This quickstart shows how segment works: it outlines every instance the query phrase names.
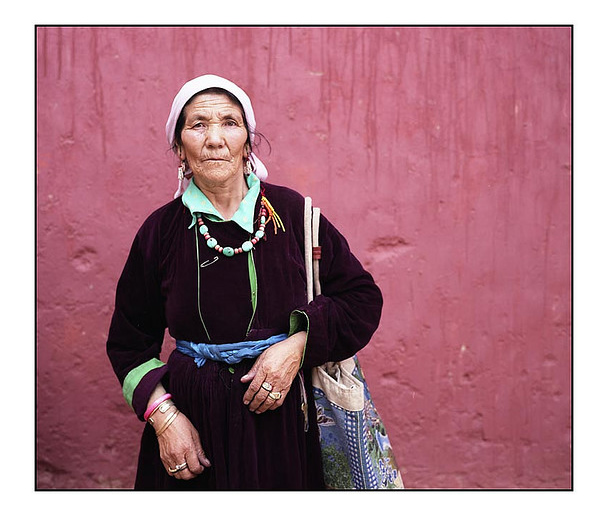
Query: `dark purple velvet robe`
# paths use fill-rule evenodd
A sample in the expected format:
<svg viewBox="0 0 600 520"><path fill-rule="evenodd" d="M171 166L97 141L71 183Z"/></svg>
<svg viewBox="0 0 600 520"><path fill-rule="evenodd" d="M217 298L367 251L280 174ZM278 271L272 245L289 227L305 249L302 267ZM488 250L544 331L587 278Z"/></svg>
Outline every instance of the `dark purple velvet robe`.
<svg viewBox="0 0 600 520"><path fill-rule="evenodd" d="M142 437L135 489L323 489L318 429L310 381L310 368L325 362L348 358L366 345L379 324L382 304L381 292L351 252L345 238L322 216L320 228L322 294L307 304L304 258L303 197L293 190L263 183L264 193L282 219L286 230L275 233L270 222L266 229L266 238L257 243L254 253L258 285L257 307L251 325L252 312L247 254L226 258L210 249L200 234L197 260L195 230L190 228L191 216L179 197L154 212L143 224L136 236L117 288L115 308L107 343L108 355L121 385L130 370L153 358L159 358L166 327L173 338L197 342L223 343L265 338L290 331L290 313L300 311L308 317L308 333L303 368L309 404L309 427L306 433L300 405L300 379L296 378L281 408L256 415L243 406L242 397L248 385L239 381L255 360L246 360L235 366L209 361L199 369L190 357L174 351L165 366L149 372L135 389L133 406L139 418L143 416L150 393L161 380L178 407L198 429L203 447L212 466L197 478L186 482L168 476L159 458L158 444L152 427L147 424ZM232 222L215 223L207 220L211 235L222 245L238 245L248 239L248 233ZM210 337L206 334L198 313L199 298L202 316ZM217 255L219 260L199 269L197 264L212 260ZM260 196L254 211L258 217Z"/></svg>

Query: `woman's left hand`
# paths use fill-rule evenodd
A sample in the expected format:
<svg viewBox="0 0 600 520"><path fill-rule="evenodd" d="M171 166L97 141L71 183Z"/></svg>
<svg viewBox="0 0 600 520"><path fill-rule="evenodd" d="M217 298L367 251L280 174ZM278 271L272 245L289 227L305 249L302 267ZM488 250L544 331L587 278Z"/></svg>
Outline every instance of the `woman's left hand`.
<svg viewBox="0 0 600 520"><path fill-rule="evenodd" d="M287 394L300 367L303 355L306 339L306 332L301 331L280 342L273 345L264 351L257 359L249 372L240 379L242 383L252 382L244 395L244 404L249 405L250 411L258 413L275 409L282 405ZM278 392L282 395L278 399L274 398L273 393L276 397Z"/></svg>

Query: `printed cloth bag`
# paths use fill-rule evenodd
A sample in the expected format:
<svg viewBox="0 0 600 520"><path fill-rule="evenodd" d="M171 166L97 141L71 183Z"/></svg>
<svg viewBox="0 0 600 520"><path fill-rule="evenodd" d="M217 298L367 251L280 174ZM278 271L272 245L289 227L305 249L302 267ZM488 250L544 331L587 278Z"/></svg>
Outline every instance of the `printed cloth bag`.
<svg viewBox="0 0 600 520"><path fill-rule="evenodd" d="M328 488L344 490L357 489L403 489L403 482L383 423L374 405L357 356L339 362L330 362L312 369L312 382L317 414L325 482ZM318 265L320 250L318 244L319 208L313 208L310 196L305 198L305 246L308 298L309 303L320 291Z"/></svg>

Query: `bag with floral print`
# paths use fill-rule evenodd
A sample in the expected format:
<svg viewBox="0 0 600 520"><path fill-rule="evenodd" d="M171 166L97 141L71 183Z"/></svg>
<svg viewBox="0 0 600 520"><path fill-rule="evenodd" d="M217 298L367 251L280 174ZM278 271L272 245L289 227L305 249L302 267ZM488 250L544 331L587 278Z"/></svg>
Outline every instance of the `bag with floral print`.
<svg viewBox="0 0 600 520"><path fill-rule="evenodd" d="M384 425L374 405L357 357L354 357L339 363L328 363L313 369L313 391L316 405L325 480L327 487L334 489L403 489L403 482Z"/></svg>
<svg viewBox="0 0 600 520"><path fill-rule="evenodd" d="M356 354L352 358L339 362L330 362L312 369L312 382L319 429L324 474L326 486L331 489L403 489L403 482L384 425L374 405ZM312 208L312 199L305 197L305 244L308 302L312 300L314 294L320 294L318 263L320 250L318 244L319 208Z"/></svg>

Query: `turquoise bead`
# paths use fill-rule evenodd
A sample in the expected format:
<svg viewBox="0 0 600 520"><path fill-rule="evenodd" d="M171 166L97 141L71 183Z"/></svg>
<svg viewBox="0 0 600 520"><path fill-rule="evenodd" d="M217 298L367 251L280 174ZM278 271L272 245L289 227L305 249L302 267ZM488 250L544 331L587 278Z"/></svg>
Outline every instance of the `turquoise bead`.
<svg viewBox="0 0 600 520"><path fill-rule="evenodd" d="M259 239L263 237L264 236L264 232L260 230L258 230L257 232L256 230L255 237Z"/></svg>
<svg viewBox="0 0 600 520"><path fill-rule="evenodd" d="M223 254L228 257L230 257L234 255L234 251L233 248L229 247L225 247L223 250Z"/></svg>
<svg viewBox="0 0 600 520"><path fill-rule="evenodd" d="M208 229L206 225L201 225L199 228L200 233L203 235L207 233L208 233Z"/></svg>
<svg viewBox="0 0 600 520"><path fill-rule="evenodd" d="M207 240L207 243L208 247L213 248L217 245L217 241L216 239L211 237L211 238Z"/></svg>
<svg viewBox="0 0 600 520"><path fill-rule="evenodd" d="M241 247L244 252L249 252L253 247L253 245L251 241L245 241L241 246Z"/></svg>
<svg viewBox="0 0 600 520"><path fill-rule="evenodd" d="M261 216L260 221L261 224L265 224L266 220L267 219L263 216Z"/></svg>

